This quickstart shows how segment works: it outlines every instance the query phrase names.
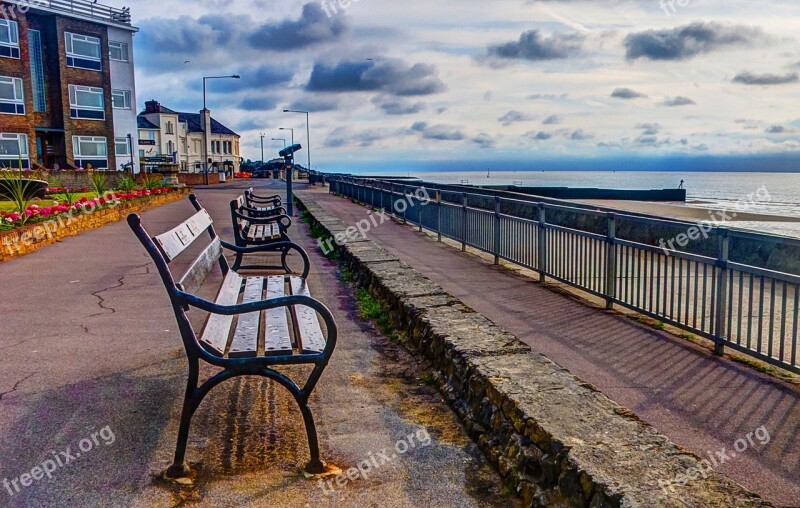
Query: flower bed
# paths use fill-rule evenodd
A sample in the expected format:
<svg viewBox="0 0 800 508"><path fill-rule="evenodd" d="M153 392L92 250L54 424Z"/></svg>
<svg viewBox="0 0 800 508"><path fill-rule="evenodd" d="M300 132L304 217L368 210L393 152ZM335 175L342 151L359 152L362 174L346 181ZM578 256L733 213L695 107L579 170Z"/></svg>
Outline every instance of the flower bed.
<svg viewBox="0 0 800 508"><path fill-rule="evenodd" d="M25 219L18 213L0 212L1 221L5 230L0 231L0 261L27 254L42 247L95 228L124 219L127 215L179 200L191 193L191 188L158 188L158 189L130 192L106 193L103 198L89 199L85 197L69 205L59 203L49 206L29 205L25 212Z"/></svg>

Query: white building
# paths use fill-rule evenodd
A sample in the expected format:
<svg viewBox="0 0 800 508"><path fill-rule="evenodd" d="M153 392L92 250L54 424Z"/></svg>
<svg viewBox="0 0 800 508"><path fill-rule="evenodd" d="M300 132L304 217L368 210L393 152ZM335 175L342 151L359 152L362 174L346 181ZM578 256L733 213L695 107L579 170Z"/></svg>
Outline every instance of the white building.
<svg viewBox="0 0 800 508"><path fill-rule="evenodd" d="M139 154L145 164L150 159L154 161L164 157L171 157L174 162L180 165L182 172L201 173L204 167L203 163L204 153L203 149L204 125L209 133L207 149L210 172L228 171L239 172L240 164L240 136L219 122L211 118L208 110L197 113L177 112L163 106L156 101L147 101L145 110L139 114L138 121L140 145Z"/></svg>
<svg viewBox="0 0 800 508"><path fill-rule="evenodd" d="M112 98L113 118L115 141L115 151L118 169L132 163L134 168L139 168L138 130L136 108L136 91L134 70L133 31L112 27L108 28Z"/></svg>

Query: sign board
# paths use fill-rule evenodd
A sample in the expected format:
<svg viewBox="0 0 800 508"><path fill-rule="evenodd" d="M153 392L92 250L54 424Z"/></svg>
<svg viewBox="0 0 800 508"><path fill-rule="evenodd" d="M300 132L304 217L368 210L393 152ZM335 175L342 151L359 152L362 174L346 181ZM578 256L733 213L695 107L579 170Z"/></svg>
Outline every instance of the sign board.
<svg viewBox="0 0 800 508"><path fill-rule="evenodd" d="M145 139L139 139L138 143L141 145L155 146L156 144L155 140Z"/></svg>
<svg viewBox="0 0 800 508"><path fill-rule="evenodd" d="M146 157L142 160L146 163L173 163L173 158L170 156L155 156L153 157Z"/></svg>

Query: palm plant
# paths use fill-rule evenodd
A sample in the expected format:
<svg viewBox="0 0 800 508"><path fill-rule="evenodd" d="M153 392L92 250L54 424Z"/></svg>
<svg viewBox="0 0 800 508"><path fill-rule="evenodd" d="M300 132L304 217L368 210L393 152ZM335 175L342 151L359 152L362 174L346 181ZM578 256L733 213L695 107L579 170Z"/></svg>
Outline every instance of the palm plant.
<svg viewBox="0 0 800 508"><path fill-rule="evenodd" d="M151 191L154 189L159 188L162 184L162 179L158 177L144 177L141 183L143 188L146 190Z"/></svg>
<svg viewBox="0 0 800 508"><path fill-rule="evenodd" d="M92 189L98 198L103 197L106 191L109 190L108 178L105 174L101 172L96 171L91 173L90 174L90 181Z"/></svg>
<svg viewBox="0 0 800 508"><path fill-rule="evenodd" d="M0 186L2 193L9 197L14 205L15 211L19 213L23 224L27 221L27 216L25 212L33 199L33 196L29 189L33 183L33 179L23 178L22 161L20 156L19 163L20 171L13 171L13 168L6 169L4 166L0 174Z"/></svg>
<svg viewBox="0 0 800 508"><path fill-rule="evenodd" d="M57 193L57 195L61 196L66 205L71 206L76 201L78 192L65 186L62 180L57 177L53 176L52 180L57 186L61 188L60 192Z"/></svg>
<svg viewBox="0 0 800 508"><path fill-rule="evenodd" d="M124 192L129 193L135 190L136 186L136 180L128 174L124 174L118 178L116 188Z"/></svg>

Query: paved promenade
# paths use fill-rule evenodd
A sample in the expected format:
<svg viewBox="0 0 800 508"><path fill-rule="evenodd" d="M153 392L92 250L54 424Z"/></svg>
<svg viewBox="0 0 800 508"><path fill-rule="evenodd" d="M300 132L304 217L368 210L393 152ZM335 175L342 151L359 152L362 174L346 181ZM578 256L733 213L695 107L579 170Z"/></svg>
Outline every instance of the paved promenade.
<svg viewBox="0 0 800 508"><path fill-rule="evenodd" d="M0 344L0 479L17 480L20 491L0 485L0 506L24 507L87 506L205 506L282 507L333 506L442 507L515 506L515 501L500 494L499 479L465 435L459 423L435 390L419 381L426 374L414 358L379 335L372 326L356 318L352 289L337 279L336 266L319 255L300 220L295 221L291 236L308 249L313 267L309 282L314 295L331 309L339 326L339 344L310 404L318 423L323 458L345 469L387 450L387 460L367 475L329 492L298 474L308 455L301 415L289 396L270 382L253 379L230 381L213 390L197 411L190 434L188 459L199 466L199 477L191 489L162 484L156 477L171 462L186 376L186 359L166 293L147 255L124 222L108 225L0 265L2 286ZM199 199L208 208L222 237L231 239L228 202L250 183L198 190ZM143 213L143 221L152 234L162 233L193 212L188 199ZM431 438L429 446L418 446L404 454L391 453L396 443L411 434L426 431ZM25 486L18 479L55 457L68 464ZM95 436L90 451L81 452L82 440ZM219 274L212 274L206 289L221 281ZM255 185L276 187L277 182L258 181Z"/></svg>
<svg viewBox="0 0 800 508"><path fill-rule="evenodd" d="M636 323L627 318L595 308L546 288L515 272L494 266L485 259L435 241L431 236L392 221L369 230L369 237L470 306L584 380L594 385L617 402L628 407L675 442L703 456L713 455L718 464L717 469L776 505L800 506L800 392L797 386L787 384L725 359L716 358L695 345ZM307 190L321 206L351 226L368 216L368 210L345 199L327 194L327 189L317 188ZM763 445L752 437L761 426L769 435L769 442ZM737 439L748 444L741 453L736 453Z"/></svg>

